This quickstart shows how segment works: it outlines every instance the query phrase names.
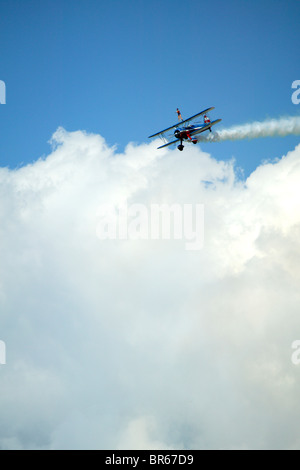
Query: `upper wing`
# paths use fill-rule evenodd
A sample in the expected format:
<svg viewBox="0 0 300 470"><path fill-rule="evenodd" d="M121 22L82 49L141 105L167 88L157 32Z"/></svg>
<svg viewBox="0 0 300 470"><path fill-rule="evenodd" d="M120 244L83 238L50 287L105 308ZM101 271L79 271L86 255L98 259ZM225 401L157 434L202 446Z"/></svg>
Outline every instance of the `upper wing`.
<svg viewBox="0 0 300 470"><path fill-rule="evenodd" d="M176 128L188 123L198 117L214 109L214 107L210 107L203 111L194 115L187 119L183 121L178 122L178 123L163 130L157 133L150 136L148 137L150 138L157 137L155 136L160 136L170 130L174 128Z"/></svg>
<svg viewBox="0 0 300 470"><path fill-rule="evenodd" d="M185 120L180 122L179 125L180 125L188 123L198 117L204 114L209 112L214 109L215 109L214 107L210 107L203 111L194 115L189 118ZM173 127L175 127L179 126L177 125L175 126Z"/></svg>

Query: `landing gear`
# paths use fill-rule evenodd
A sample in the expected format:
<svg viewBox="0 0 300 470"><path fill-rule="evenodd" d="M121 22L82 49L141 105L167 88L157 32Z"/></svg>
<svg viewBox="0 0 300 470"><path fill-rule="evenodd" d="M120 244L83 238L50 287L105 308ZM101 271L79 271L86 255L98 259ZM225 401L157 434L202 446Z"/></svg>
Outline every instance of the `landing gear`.
<svg viewBox="0 0 300 470"><path fill-rule="evenodd" d="M181 151L182 151L184 147L181 142L180 146L179 144L177 148Z"/></svg>
<svg viewBox="0 0 300 470"><path fill-rule="evenodd" d="M194 139L192 140L193 144L197 144L198 140L197 142L197 139Z"/></svg>

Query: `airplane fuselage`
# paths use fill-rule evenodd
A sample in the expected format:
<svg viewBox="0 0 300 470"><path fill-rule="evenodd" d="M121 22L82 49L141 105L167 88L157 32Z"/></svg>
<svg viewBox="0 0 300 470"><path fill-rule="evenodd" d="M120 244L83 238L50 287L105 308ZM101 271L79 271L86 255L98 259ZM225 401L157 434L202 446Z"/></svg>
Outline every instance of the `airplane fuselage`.
<svg viewBox="0 0 300 470"><path fill-rule="evenodd" d="M202 129L207 126L206 125L202 125L196 126L192 125L192 126L183 127L181 128L177 128L174 132L174 134L175 138L181 140L181 141L186 140L191 140L191 136L198 134L198 133L202 132Z"/></svg>

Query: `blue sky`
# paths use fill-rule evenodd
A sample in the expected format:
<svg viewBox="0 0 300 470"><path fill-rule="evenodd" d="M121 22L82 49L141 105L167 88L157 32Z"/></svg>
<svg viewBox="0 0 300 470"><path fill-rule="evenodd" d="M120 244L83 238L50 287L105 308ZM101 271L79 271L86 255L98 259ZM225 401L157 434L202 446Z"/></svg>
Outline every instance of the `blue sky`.
<svg viewBox="0 0 300 470"><path fill-rule="evenodd" d="M116 144L121 152L128 142L147 143L149 135L176 122L175 108L179 106L184 118L215 105L214 118L222 118L222 127L287 115L299 115L300 107L291 103L292 81L300 79L299 62L299 34L300 4L298 0L222 1L128 0L58 0L0 0L0 30L1 52L0 79L6 82L6 105L0 105L1 138L0 143L0 165L12 168L34 161L50 152L48 141L59 125L70 131L79 129L101 134L109 144ZM280 157L294 148L299 141L298 136L250 141L222 143L203 145L217 159L229 159L234 156L238 165L248 174L264 159Z"/></svg>

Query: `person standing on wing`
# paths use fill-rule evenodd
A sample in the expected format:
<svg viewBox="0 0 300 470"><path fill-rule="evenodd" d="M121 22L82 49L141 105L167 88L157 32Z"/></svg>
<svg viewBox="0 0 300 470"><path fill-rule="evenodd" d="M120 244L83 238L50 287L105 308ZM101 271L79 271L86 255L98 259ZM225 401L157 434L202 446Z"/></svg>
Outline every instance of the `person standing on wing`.
<svg viewBox="0 0 300 470"><path fill-rule="evenodd" d="M182 118L180 110L179 110L177 107L176 112L178 116L178 119L179 121L183 121L183 118Z"/></svg>

